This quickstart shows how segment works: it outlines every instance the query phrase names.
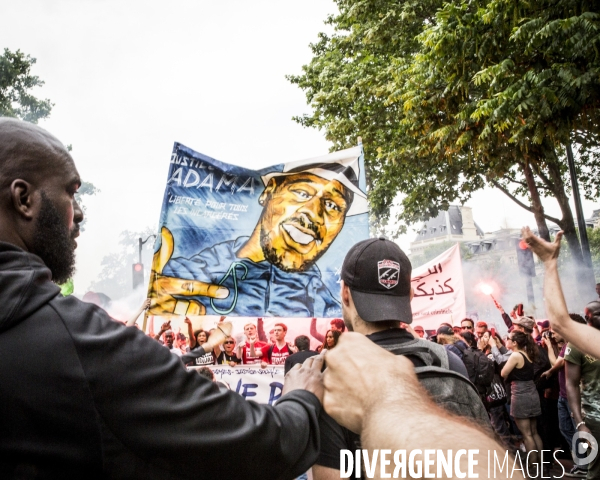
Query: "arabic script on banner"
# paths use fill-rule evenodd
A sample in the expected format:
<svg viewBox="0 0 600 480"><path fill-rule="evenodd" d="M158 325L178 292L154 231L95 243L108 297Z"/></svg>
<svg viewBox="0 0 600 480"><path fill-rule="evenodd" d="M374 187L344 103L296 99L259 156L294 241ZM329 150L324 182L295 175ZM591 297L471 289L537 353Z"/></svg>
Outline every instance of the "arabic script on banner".
<svg viewBox="0 0 600 480"><path fill-rule="evenodd" d="M413 325L421 325L425 328L433 330L438 328L440 324L444 322L453 325L460 325L460 320L466 316L466 308L463 279L463 274L459 246L457 244L426 264L413 270L411 284L414 290L414 296L411 306L413 314Z"/></svg>

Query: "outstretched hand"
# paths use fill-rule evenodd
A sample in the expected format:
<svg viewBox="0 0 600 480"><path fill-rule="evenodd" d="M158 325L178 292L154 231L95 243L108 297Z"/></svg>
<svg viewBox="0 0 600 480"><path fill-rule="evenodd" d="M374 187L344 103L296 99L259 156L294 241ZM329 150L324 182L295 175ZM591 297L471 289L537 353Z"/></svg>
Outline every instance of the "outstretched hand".
<svg viewBox="0 0 600 480"><path fill-rule="evenodd" d="M522 239L525 241L532 252L536 254L542 262L546 263L548 261L554 260L559 257L561 241L563 235L563 231L558 232L553 242L548 242L541 238L533 234L529 227L523 227L521 233Z"/></svg>
<svg viewBox="0 0 600 480"><path fill-rule="evenodd" d="M356 433L361 433L364 419L375 407L377 403L386 405L386 398L392 397L396 400L406 398L418 383L412 362L404 356L397 356L378 346L363 335L353 332L348 332L341 336L335 348L327 351L325 357L327 367L324 373L324 382L325 390L323 404L326 411L338 423ZM372 364L377 364L383 375L372 375Z"/></svg>
<svg viewBox="0 0 600 480"><path fill-rule="evenodd" d="M150 296L151 301L150 312L157 315L168 313L179 315L206 315L206 309L204 305L195 299L178 299L173 296L188 297L202 296L219 299L228 298L229 290L225 287L194 280L163 276L163 269L172 256L174 248L173 234L165 227L161 228L161 247L155 254L153 259L152 282L154 287Z"/></svg>
<svg viewBox="0 0 600 480"><path fill-rule="evenodd" d="M300 389L306 390L312 393L322 402L324 390L323 383L323 375L321 372L323 365L323 357L319 355L307 358L303 364L297 364L286 374L282 395L293 390Z"/></svg>

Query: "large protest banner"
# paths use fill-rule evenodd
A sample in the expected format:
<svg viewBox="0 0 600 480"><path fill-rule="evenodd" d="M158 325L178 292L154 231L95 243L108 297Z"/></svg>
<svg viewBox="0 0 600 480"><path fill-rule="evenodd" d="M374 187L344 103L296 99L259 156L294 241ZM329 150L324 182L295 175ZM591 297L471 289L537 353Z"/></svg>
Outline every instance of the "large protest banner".
<svg viewBox="0 0 600 480"><path fill-rule="evenodd" d="M460 321L466 316L466 305L462 266L459 245L454 246L431 261L417 268L413 269L411 283L414 290L414 297L411 303L413 318L413 325L420 325L429 330L436 330L443 321L452 325L460 325Z"/></svg>
<svg viewBox="0 0 600 480"><path fill-rule="evenodd" d="M355 242L368 238L368 208L362 150L360 146L316 158L254 170L224 163L175 143L170 162L148 295L152 300L151 314L163 317L214 315L257 317L335 317L341 315L339 300L339 274L346 252Z"/></svg>

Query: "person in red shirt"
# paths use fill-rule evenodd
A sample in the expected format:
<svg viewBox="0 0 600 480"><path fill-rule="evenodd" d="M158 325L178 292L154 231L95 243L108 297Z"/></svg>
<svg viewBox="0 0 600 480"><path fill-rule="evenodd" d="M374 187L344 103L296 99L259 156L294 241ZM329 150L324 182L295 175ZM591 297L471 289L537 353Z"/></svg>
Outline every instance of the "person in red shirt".
<svg viewBox="0 0 600 480"><path fill-rule="evenodd" d="M263 346L260 350L261 354L261 367L265 369L268 364L277 365L284 365L287 357L291 355L294 351L285 341L285 336L287 332L287 326L281 322L274 325L274 343L269 345ZM250 354L253 357L255 353L255 346L251 343Z"/></svg>
<svg viewBox="0 0 600 480"><path fill-rule="evenodd" d="M256 364L261 362L262 354L260 350L261 348L269 344L260 340L260 336L256 326L252 323L249 323L244 326L244 333L246 337L246 342L240 342L238 346L238 357L242 359L242 364ZM253 354L249 354L253 344L257 351ZM258 322L262 322L261 318Z"/></svg>

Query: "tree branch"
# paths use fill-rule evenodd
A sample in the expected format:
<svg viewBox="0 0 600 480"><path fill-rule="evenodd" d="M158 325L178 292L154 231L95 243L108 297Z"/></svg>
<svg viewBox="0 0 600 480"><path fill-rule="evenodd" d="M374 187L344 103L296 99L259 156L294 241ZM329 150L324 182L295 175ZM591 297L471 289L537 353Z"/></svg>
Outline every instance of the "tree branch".
<svg viewBox="0 0 600 480"><path fill-rule="evenodd" d="M504 187L495 180L490 180L490 182L512 200L520 206L529 212L533 213L533 209L525 204L519 200L513 195ZM550 216L544 213L544 217L560 226L562 222L558 219Z"/></svg>
<svg viewBox="0 0 600 480"><path fill-rule="evenodd" d="M505 174L504 176L503 174L503 178L511 182L511 183L515 183L527 188L527 184L524 182L518 181L515 179Z"/></svg>
<svg viewBox="0 0 600 480"><path fill-rule="evenodd" d="M536 175L540 178L546 186L542 188L544 188L554 193L554 188L555 186L549 179L542 171L541 168L540 169L538 165L535 165L535 171Z"/></svg>

